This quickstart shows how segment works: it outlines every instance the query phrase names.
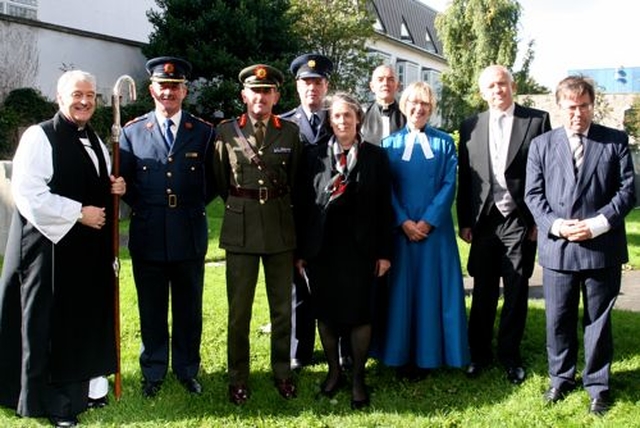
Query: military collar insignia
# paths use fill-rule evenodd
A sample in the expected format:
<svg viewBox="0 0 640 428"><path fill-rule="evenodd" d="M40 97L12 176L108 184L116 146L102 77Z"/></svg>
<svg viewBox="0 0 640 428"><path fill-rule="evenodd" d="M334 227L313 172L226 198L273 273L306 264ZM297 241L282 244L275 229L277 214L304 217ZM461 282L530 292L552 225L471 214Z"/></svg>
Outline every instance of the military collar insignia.
<svg viewBox="0 0 640 428"><path fill-rule="evenodd" d="M282 127L281 120L278 116L271 114L270 118L273 124L276 129L280 129ZM247 114L242 114L239 120L239 124L240 128L244 128L248 122L248 118Z"/></svg>
<svg viewBox="0 0 640 428"><path fill-rule="evenodd" d="M184 125L187 130L189 130L193 128L193 123L191 122L185 122L185 124Z"/></svg>

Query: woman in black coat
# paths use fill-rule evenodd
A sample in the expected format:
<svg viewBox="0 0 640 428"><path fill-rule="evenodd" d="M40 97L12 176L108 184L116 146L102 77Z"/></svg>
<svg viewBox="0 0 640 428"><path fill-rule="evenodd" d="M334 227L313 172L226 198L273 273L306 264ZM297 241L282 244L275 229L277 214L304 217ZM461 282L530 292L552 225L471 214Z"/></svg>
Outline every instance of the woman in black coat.
<svg viewBox="0 0 640 428"><path fill-rule="evenodd" d="M358 102L348 94L338 93L329 100L329 123L333 131L331 137L315 146L306 147L302 170L301 184L297 191L296 211L298 235L298 249L296 265L300 272L308 277L320 335L328 365L328 374L321 387L321 394L332 397L343 383L339 362L338 337L350 337L353 365L352 394L351 406L358 409L370 403L364 380L364 370L371 338L372 296L375 279L385 274L390 267L392 220L390 177L388 161L385 153L381 148L362 140L359 132L363 114Z"/></svg>

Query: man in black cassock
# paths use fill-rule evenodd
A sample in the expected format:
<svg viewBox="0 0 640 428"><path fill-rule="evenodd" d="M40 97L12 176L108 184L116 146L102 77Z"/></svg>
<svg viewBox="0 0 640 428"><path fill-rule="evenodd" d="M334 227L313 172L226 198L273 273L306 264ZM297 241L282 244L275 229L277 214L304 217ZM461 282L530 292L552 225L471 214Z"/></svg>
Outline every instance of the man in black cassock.
<svg viewBox="0 0 640 428"><path fill-rule="evenodd" d="M12 191L16 206L8 239L0 287L0 404L15 409L18 415L28 417L48 417L55 427L72 427L78 423L77 415L87 408L89 380L97 376L113 373L116 368L116 352L114 328L114 289L113 252L111 243L112 195L125 193L125 180L110 175L110 163L107 149L88 123L96 107L96 82L94 76L79 70L63 73L58 82L57 99L60 110L52 119L28 128L23 135L13 161Z"/></svg>

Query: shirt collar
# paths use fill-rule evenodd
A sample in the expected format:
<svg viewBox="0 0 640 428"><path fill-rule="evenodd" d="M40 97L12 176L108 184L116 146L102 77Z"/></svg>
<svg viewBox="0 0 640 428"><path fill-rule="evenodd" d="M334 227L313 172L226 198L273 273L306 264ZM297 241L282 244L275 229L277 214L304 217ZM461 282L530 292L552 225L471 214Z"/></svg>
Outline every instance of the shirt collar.
<svg viewBox="0 0 640 428"><path fill-rule="evenodd" d="M166 117L156 110L155 113L156 118L159 124L162 125L167 119L171 119L172 120L174 125L179 126L180 122L181 123L182 112L180 109L177 113L170 117Z"/></svg>
<svg viewBox="0 0 640 428"><path fill-rule="evenodd" d="M512 103L511 106L504 110L492 109L490 109L490 115L492 120L502 115L509 119L513 118L514 114L515 107L515 103Z"/></svg>

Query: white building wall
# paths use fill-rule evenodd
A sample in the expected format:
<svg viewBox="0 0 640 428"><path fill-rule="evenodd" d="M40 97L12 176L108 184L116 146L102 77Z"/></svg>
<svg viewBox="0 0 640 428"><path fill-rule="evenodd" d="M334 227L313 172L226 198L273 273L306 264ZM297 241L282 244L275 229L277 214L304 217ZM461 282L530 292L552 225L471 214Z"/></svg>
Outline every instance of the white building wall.
<svg viewBox="0 0 640 428"><path fill-rule="evenodd" d="M146 43L152 28L146 16L146 11L150 9L158 9L154 0L110 0L106 1L96 0L40 0L38 7L38 20L44 22L81 30L93 32L134 41Z"/></svg>
<svg viewBox="0 0 640 428"><path fill-rule="evenodd" d="M146 59L142 54L139 47L123 45L118 43L78 36L45 29L38 29L39 72L34 85L46 96L52 99L55 97L57 79L65 69L81 69L96 75L98 93L103 94L103 98L106 103L110 103L110 96L113 86L120 75L129 74L137 81L143 79L147 76L144 66Z"/></svg>

